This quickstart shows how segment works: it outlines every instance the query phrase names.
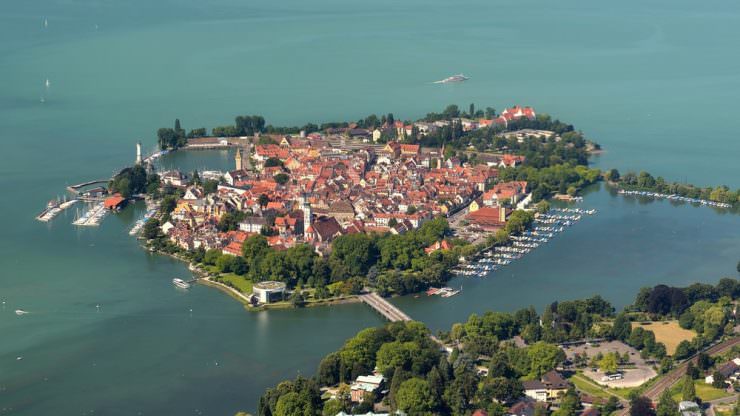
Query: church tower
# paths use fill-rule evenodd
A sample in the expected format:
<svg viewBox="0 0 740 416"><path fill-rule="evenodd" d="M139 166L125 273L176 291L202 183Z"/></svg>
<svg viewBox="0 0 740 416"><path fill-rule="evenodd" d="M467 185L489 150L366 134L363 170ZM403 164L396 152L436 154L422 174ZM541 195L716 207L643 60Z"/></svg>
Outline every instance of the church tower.
<svg viewBox="0 0 740 416"><path fill-rule="evenodd" d="M242 150L240 147L236 152L235 158L236 170L242 170L243 168L243 157Z"/></svg>
<svg viewBox="0 0 740 416"><path fill-rule="evenodd" d="M304 216L304 226L303 224L304 232L304 240L308 240L309 235L308 230L311 224L312 217L312 213L310 204L304 194L302 198L302 208Z"/></svg>

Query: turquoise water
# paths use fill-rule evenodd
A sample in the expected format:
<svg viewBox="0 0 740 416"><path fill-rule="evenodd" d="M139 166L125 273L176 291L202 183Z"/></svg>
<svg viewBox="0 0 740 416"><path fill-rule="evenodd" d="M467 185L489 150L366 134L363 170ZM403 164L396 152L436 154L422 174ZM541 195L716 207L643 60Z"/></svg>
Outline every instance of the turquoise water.
<svg viewBox="0 0 740 416"><path fill-rule="evenodd" d="M240 409L253 409L263 389L283 378L312 372L320 358L362 327L382 322L361 305L249 314L236 302L211 288L196 287L186 294L173 289L169 279L188 273L182 264L143 252L126 232L143 208L137 206L105 219L100 229L79 230L70 225L74 211L46 226L32 219L50 197L61 195L66 184L107 176L134 159L134 142L141 139L149 150L155 146L154 131L179 117L186 128L230 123L237 114L262 114L275 125L350 119L388 112L409 120L451 103L502 106L525 103L571 122L608 150L596 160L597 166L647 170L674 180L740 186L740 142L736 140L740 59L734 52L740 4L730 2L636 1L602 4L587 1L453 2L411 0L403 2L290 1L179 1L5 0L0 6L0 186L5 198L0 219L0 330L0 414L188 414L229 415ZM482 281L463 280L464 294L448 300L407 297L396 301L436 330L487 308L506 310L599 292L619 306L631 300L638 286L660 282L680 284L732 275L740 253L740 218L690 206L672 207L663 201L643 205L595 190L583 203L600 211L501 274ZM175 155L163 163L194 168L228 168L231 160L223 151ZM472 79L456 86L429 83L461 71ZM32 313L18 318L12 310L22 307Z"/></svg>

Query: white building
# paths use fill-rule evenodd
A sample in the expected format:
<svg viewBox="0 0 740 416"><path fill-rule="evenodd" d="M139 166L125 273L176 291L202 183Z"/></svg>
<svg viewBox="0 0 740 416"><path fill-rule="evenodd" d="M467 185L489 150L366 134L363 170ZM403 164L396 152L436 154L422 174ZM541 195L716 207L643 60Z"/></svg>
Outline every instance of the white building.
<svg viewBox="0 0 740 416"><path fill-rule="evenodd" d="M263 281L253 285L253 293L257 298L259 302L265 304L270 303L276 300L282 300L286 289L285 283L274 281Z"/></svg>

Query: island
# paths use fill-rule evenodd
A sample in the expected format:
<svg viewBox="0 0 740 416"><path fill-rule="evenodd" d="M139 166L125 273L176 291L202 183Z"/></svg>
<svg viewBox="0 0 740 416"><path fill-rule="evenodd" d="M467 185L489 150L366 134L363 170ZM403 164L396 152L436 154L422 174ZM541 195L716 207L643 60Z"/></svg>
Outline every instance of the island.
<svg viewBox="0 0 740 416"><path fill-rule="evenodd" d="M369 116L356 122L309 123L301 127L274 127L257 115L236 117L234 125L226 126L185 131L177 119L173 128L158 129L159 153L145 159L137 152L137 164L116 174L109 186L116 204L127 198L145 198L153 210L140 234L148 249L187 261L200 282L223 290L253 309L312 306L333 303L364 301L386 316L391 307L379 298L420 292L448 297L460 292L444 285L455 275L485 276L522 257L593 211L579 208L551 207L550 201L579 202L581 190L602 180L621 192L653 197L668 196L681 203L708 204L718 209L737 209L740 192L723 187L704 188L668 183L645 172L620 174L615 168L605 172L589 167L589 156L602 148L572 126L530 107L514 106L498 112L490 106L481 111L471 104L467 113L454 105L415 121L396 120L393 114ZM234 149L233 171L156 172L153 161L164 152L217 148ZM380 297L359 296L374 293Z"/></svg>

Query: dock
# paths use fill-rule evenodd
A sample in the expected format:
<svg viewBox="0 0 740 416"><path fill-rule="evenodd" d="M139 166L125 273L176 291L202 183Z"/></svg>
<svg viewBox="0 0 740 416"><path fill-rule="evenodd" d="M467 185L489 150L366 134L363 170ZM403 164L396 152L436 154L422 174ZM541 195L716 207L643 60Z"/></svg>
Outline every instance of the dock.
<svg viewBox="0 0 740 416"><path fill-rule="evenodd" d="M67 189L70 193L78 194L80 189L88 186L101 183L106 183L106 184L111 180L109 179L102 179L100 180L96 180L88 181L86 182L68 186Z"/></svg>
<svg viewBox="0 0 740 416"><path fill-rule="evenodd" d="M82 216L76 219L72 224L79 226L98 226L103 218L107 212L103 203L101 202L92 207L89 211L85 212Z"/></svg>

